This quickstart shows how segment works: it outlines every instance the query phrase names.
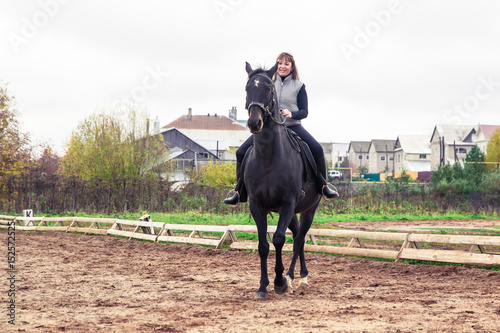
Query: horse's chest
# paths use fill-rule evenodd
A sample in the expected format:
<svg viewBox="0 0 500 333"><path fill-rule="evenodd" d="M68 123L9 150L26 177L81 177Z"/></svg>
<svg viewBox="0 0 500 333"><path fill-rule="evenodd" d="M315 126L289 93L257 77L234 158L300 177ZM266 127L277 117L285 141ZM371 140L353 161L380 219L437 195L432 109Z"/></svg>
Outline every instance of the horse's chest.
<svg viewBox="0 0 500 333"><path fill-rule="evenodd" d="M245 181L249 194L254 197L257 197L263 200L270 201L281 201L281 199L290 196L296 196L301 193L302 187L301 179L294 174L283 171L280 174L279 170L273 170L273 172L257 172L250 177L246 177Z"/></svg>

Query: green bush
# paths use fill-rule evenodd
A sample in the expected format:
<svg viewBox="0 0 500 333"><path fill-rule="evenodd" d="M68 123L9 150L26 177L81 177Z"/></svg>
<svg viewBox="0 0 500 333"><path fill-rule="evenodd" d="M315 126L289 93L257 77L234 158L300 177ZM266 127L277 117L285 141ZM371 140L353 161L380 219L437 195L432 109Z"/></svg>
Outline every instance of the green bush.
<svg viewBox="0 0 500 333"><path fill-rule="evenodd" d="M485 199L494 202L500 202L500 170L495 171L487 173L484 177L482 181L481 186L485 194Z"/></svg>

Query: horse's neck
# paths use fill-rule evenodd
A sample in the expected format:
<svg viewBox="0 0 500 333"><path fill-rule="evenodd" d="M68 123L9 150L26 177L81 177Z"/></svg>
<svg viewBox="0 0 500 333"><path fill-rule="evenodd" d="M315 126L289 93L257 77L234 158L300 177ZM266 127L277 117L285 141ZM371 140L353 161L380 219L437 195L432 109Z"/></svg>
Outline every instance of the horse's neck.
<svg viewBox="0 0 500 333"><path fill-rule="evenodd" d="M280 125L275 123L271 121L272 122L265 126L264 127L260 134L254 136L254 144L256 149L261 157L268 159L280 158L287 151L285 147L287 143L286 141L287 139L284 125Z"/></svg>

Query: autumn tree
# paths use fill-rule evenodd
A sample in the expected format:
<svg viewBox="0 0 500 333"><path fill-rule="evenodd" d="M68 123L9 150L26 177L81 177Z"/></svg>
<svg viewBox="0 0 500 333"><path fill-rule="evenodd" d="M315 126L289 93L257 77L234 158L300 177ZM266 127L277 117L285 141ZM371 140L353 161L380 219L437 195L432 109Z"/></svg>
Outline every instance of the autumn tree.
<svg viewBox="0 0 500 333"><path fill-rule="evenodd" d="M221 163L213 161L203 166L203 167L198 173L198 177L193 173L189 174L192 180L192 181L200 183L205 186L209 186L217 190L226 190L234 187L236 182L236 168L235 163Z"/></svg>
<svg viewBox="0 0 500 333"><path fill-rule="evenodd" d="M66 147L66 153L62 160L62 173L67 183L79 184L79 188L73 191L71 203L88 200L77 196L86 191L90 193L98 211L107 211L126 210L130 207L142 207L150 204L161 205L165 195L167 183L165 179L168 163L164 161L167 151L161 134L155 135L150 135L148 123L149 118L146 112L131 106L124 110L98 111L82 121L72 135Z"/></svg>
<svg viewBox="0 0 500 333"><path fill-rule="evenodd" d="M151 136L147 129L148 118L146 113L131 108L127 110L126 119L116 112L107 113L103 111L95 113L82 121L73 133L66 147L66 153L62 162L64 174L68 176L73 176L88 180L94 178L98 178L107 180L128 179L141 176L146 176L159 167L158 162L166 152L165 146L161 135Z"/></svg>
<svg viewBox="0 0 500 333"><path fill-rule="evenodd" d="M492 163L500 163L500 129L497 129L493 134L490 139L487 146L487 150L486 161Z"/></svg>
<svg viewBox="0 0 500 333"><path fill-rule="evenodd" d="M30 150L28 136L21 132L18 112L15 106L15 98L9 94L6 84L0 87L0 206L10 211L12 196L16 192L19 185L19 181L29 164L31 151Z"/></svg>

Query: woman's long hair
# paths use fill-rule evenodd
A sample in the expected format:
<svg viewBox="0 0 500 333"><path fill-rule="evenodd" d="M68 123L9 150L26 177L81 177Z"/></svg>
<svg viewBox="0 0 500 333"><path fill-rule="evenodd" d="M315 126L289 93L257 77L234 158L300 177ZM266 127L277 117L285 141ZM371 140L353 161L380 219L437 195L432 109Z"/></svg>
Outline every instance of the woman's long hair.
<svg viewBox="0 0 500 333"><path fill-rule="evenodd" d="M297 80L299 80L299 75L297 67L294 58L292 54L288 52L282 52L277 56L276 61L281 61L290 62L292 65L291 73L292 77L292 79ZM276 72L273 77L273 81L276 81L277 76L277 72Z"/></svg>

